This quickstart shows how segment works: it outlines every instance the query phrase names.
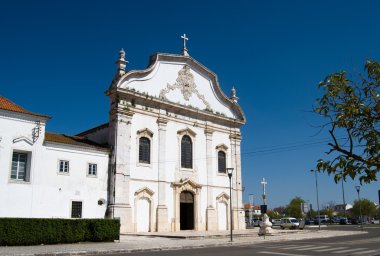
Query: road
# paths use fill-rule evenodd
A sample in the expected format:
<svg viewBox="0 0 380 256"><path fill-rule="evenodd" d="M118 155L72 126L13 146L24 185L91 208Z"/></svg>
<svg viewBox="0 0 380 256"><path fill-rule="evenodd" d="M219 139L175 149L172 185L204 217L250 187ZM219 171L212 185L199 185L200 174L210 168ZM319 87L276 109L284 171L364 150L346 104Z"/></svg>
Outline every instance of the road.
<svg viewBox="0 0 380 256"><path fill-rule="evenodd" d="M193 249L188 249L179 251L175 250L148 252L132 253L124 254L131 256L166 256L177 255L186 256L194 255L217 256L249 256L254 255L305 256L312 256L316 255L320 256L333 255L355 255L372 256L376 255L380 256L380 226L364 229L369 233L367 234L341 237L318 239L313 239L296 241L276 242L267 242L258 244L239 246L226 246L209 248ZM352 225L342 226L338 226L332 227L327 227L326 229L360 230L358 226L350 226Z"/></svg>

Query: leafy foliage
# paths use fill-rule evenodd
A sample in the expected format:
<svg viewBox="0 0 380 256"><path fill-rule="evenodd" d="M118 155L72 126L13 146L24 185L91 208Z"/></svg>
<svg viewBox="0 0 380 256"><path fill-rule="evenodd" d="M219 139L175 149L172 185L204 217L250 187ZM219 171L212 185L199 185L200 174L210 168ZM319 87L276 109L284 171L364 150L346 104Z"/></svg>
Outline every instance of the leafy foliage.
<svg viewBox="0 0 380 256"><path fill-rule="evenodd" d="M302 218L301 205L303 203L305 203L305 199L304 201L301 197L296 197L290 201L289 205L287 205L285 211L286 209L286 215L292 217L298 218Z"/></svg>
<svg viewBox="0 0 380 256"><path fill-rule="evenodd" d="M329 120L323 127L329 127L329 132L333 141L329 144L330 150L326 153L333 156L333 160L319 160L317 166L318 170L334 175L335 182L344 179L348 176L354 179L357 175L361 183L369 183L377 180L377 174L380 169L380 133L379 129L380 125L380 63L369 59L365 65L366 77L362 76L356 81L350 80L345 72L334 73L329 75L319 84L319 88L323 89L324 93L323 97L317 99L317 104L314 108L314 111ZM343 141L337 136L345 133Z"/></svg>
<svg viewBox="0 0 380 256"><path fill-rule="evenodd" d="M377 212L375 204L371 201L367 199L361 199L360 201L355 199L353 207L351 210L354 216L360 216L360 205L361 207L361 212L363 216L368 216L372 217L377 215Z"/></svg>
<svg viewBox="0 0 380 256"><path fill-rule="evenodd" d="M119 239L120 224L119 220L109 219L50 219L28 218L0 218L0 246L9 246L30 245L45 244L68 243L72 243L86 241L113 241Z"/></svg>

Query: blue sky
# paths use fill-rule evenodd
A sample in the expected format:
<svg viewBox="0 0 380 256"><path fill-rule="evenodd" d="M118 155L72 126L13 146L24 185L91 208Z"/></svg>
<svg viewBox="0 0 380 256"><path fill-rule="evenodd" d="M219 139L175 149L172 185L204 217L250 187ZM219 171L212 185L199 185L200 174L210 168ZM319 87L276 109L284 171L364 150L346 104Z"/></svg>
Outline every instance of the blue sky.
<svg viewBox="0 0 380 256"><path fill-rule="evenodd" d="M319 132L319 126L323 121L310 111L316 99L321 94L316 85L328 74L335 71L361 72L366 58L380 60L379 1L140 1L3 1L0 5L0 94L29 110L53 116L46 129L54 132L74 134L107 121L109 103L104 91L108 88L115 71L114 63L120 48L124 48L129 62L128 69L143 69L147 66L149 56L154 52L180 53L182 45L180 35L186 33L190 39L187 44L190 55L216 73L223 90L229 95L230 87L235 86L239 100L248 120L243 128L242 159L244 184L245 188L244 199L248 202L248 194L254 194L254 202L261 205L261 180L264 176L268 180L267 197L269 207L285 205L295 196L299 196L316 206L315 180L310 171L327 150L327 132ZM341 185L325 174L319 174L319 190L321 207L331 201L342 203ZM376 201L379 182L362 187L361 196ZM351 202L358 197L354 188L358 181L347 181L345 185L346 201Z"/></svg>

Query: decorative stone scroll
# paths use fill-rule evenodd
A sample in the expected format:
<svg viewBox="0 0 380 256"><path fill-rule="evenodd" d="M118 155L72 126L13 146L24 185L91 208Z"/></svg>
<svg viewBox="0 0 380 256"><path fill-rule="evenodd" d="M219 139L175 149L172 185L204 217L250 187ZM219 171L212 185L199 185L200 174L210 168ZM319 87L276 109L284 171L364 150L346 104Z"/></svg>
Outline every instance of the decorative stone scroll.
<svg viewBox="0 0 380 256"><path fill-rule="evenodd" d="M183 96L186 101L190 101L189 100L193 93L205 104L206 108L207 109L211 109L210 105L206 100L204 96L200 94L196 88L197 87L194 81L194 79L193 75L190 71L190 70L189 66L185 65L184 66L178 73L178 76L175 83L173 85L167 84L167 88L161 90L159 97L162 98L166 98L166 94L170 92L171 90L180 89Z"/></svg>

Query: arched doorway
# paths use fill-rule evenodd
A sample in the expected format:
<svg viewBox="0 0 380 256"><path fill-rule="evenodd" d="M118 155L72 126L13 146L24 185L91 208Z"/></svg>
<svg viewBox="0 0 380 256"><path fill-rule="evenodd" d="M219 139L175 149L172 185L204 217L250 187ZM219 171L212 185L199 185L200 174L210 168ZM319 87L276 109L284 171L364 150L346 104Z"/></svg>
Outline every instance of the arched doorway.
<svg viewBox="0 0 380 256"><path fill-rule="evenodd" d="M191 192L187 191L183 191L180 195L180 230L193 230L194 228L194 196Z"/></svg>

